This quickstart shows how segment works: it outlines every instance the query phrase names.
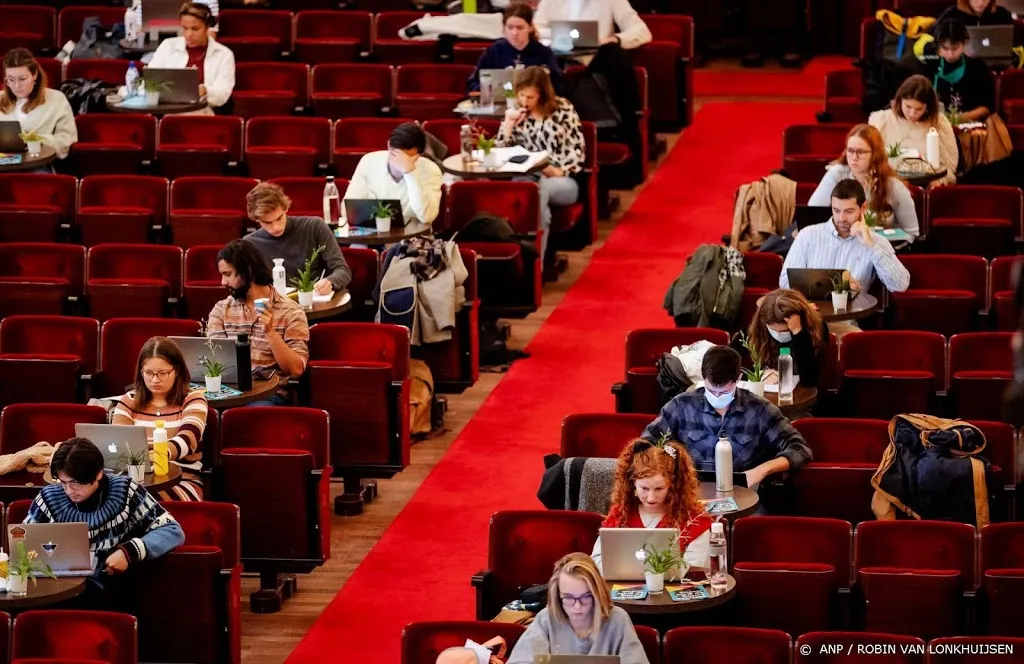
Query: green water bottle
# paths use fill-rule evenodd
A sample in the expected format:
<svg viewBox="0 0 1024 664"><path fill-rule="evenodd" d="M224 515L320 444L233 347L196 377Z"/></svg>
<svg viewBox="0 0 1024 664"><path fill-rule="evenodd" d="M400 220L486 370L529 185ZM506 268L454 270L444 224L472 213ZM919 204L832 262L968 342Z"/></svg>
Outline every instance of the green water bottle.
<svg viewBox="0 0 1024 664"><path fill-rule="evenodd" d="M462 5L463 13L472 14L477 14L477 0L463 0Z"/></svg>

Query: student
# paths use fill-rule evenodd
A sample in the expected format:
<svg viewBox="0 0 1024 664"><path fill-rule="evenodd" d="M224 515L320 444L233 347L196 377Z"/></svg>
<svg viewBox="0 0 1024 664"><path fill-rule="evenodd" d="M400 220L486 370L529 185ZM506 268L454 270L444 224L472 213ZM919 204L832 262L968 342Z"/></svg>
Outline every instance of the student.
<svg viewBox="0 0 1024 664"><path fill-rule="evenodd" d="M519 108L507 110L497 138L498 146L518 145L532 152L548 151L549 163L538 175L522 176L514 179L539 182L541 217L541 239L539 249L541 256L545 256L552 216L551 206L567 206L576 203L579 197L579 186L573 176L581 171L585 155L585 143L580 118L569 101L556 95L547 71L541 67L528 67L520 72L515 81L515 90L519 104Z"/></svg>
<svg viewBox="0 0 1024 664"><path fill-rule="evenodd" d="M957 108L962 122L984 122L995 109L995 81L989 68L983 61L964 55L969 36L965 23L958 19L947 19L937 25L934 35L939 57L929 68L929 77L938 96L947 109Z"/></svg>
<svg viewBox="0 0 1024 664"><path fill-rule="evenodd" d="M503 37L492 43L479 58L477 65L467 82L467 89L471 92L479 90L479 79L480 71L486 69L499 69L541 66L547 69L556 90L562 89L562 74L560 66L552 50L539 42L533 24L533 11L528 3L517 0L508 6L503 13Z"/></svg>
<svg viewBox="0 0 1024 664"><path fill-rule="evenodd" d="M179 348L173 341L165 337L152 337L144 345L139 354L135 376L134 389L118 398L111 419L111 424L143 426L147 431L147 437L151 443L156 421L161 420L168 437L169 460L180 467L182 472L181 481L170 489L157 493L157 500L203 501L201 442L208 416L208 404L204 392L190 389L190 373Z"/></svg>
<svg viewBox="0 0 1024 664"><path fill-rule="evenodd" d="M767 294L758 302L758 306L747 332L748 343L755 349L764 366L770 370L766 382L778 383L778 357L782 348L788 348L793 359L794 375L799 377L799 384L810 387L817 386L829 342L829 332L828 325L814 306L799 291L788 289L778 289ZM737 337L732 346L742 355L747 353Z"/></svg>
<svg viewBox="0 0 1024 664"><path fill-rule="evenodd" d="M919 221L912 196L906 185L894 173L889 163L885 145L879 130L869 124L860 124L852 128L847 137L845 150L836 161L832 163L807 203L811 206L829 206L831 194L838 182L848 179L855 179L863 188L867 197L868 209L875 213L880 222L893 223L906 232L912 242L919 234Z"/></svg>
<svg viewBox="0 0 1024 664"><path fill-rule="evenodd" d="M246 236L245 240L253 244L270 263L275 258L283 258L288 283L304 268L306 261L319 246L324 248L312 265L315 274L319 276L323 271L324 277L316 282L314 290L317 294L324 295L344 289L351 281L352 274L328 225L320 217L288 216L291 202L280 185L262 182L249 192L246 200L248 217L261 225L260 229Z"/></svg>
<svg viewBox="0 0 1024 664"><path fill-rule="evenodd" d="M683 555L686 563L692 566L710 567L709 543L711 521L699 500L697 475L692 459L684 446L674 440L656 444L644 439L638 439L628 444L619 456L616 468L609 513L602 524L602 528L677 528L686 544ZM598 537L591 556L603 575L601 541Z"/></svg>
<svg viewBox="0 0 1024 664"><path fill-rule="evenodd" d="M72 438L57 446L50 461L50 470L56 483L43 488L33 502L23 523L64 523L85 521L88 525L91 552L95 555L97 570L113 575L122 573L142 560L158 558L184 543L184 534L178 523L143 487L126 475L115 475L104 472L104 454L90 441L83 438Z"/></svg>
<svg viewBox="0 0 1024 664"><path fill-rule="evenodd" d="M626 50L636 49L652 41L653 37L647 25L627 0L542 0L534 16L534 23L542 39L550 39L550 22L555 21L596 21L598 25L599 40L601 45L614 44Z"/></svg>
<svg viewBox="0 0 1024 664"><path fill-rule="evenodd" d="M266 378L278 373L283 383L290 379L298 379L304 372L308 356L309 329L305 314L296 302L279 295L273 287L271 267L252 244L244 240L236 240L229 243L217 254L217 267L222 277L221 284L232 294L215 305L209 316L206 329L207 336L213 338L235 338L240 334L249 334L252 367L255 377ZM251 406L287 405L288 399L284 393L280 392L267 399L247 404ZM266 300L267 307L257 312L255 300Z"/></svg>
<svg viewBox="0 0 1024 664"><path fill-rule="evenodd" d="M229 101L235 85L235 59L231 50L211 37L210 31L217 23L209 5L186 1L179 13L183 36L165 39L158 47L147 67L153 68L176 69L194 67L199 71L199 94L207 99L208 107L202 113L213 114L211 108L221 107Z"/></svg>
<svg viewBox="0 0 1024 664"><path fill-rule="evenodd" d="M24 133L34 132L40 135L42 143L54 149L59 159L66 159L71 145L77 142L78 136L73 111L65 95L58 90L48 88L47 77L30 52L23 48L15 48L6 53L3 64L4 76L3 93L0 97L0 120L19 122ZM53 172L48 167L45 172Z"/></svg>
<svg viewBox="0 0 1024 664"><path fill-rule="evenodd" d="M741 358L738 352L726 346L714 346L704 354L701 369L704 386L676 396L664 406L659 415L643 432L643 438L653 442L667 436L683 443L698 468L714 469L715 447L720 437L725 436L732 446L734 471L746 473L748 487L754 489L768 475L798 468L811 460L811 451L800 434L773 404L737 386L741 371Z"/></svg>
<svg viewBox="0 0 1024 664"><path fill-rule="evenodd" d="M392 132L389 139L387 149L368 153L361 158L342 199L358 199L400 200L402 209L402 215L406 224L414 220L426 224L432 224L439 214L441 196L442 174L440 168L429 159L421 158L426 149L426 134L418 124L410 122L398 125ZM340 213L345 216L344 205Z"/></svg>
<svg viewBox="0 0 1024 664"><path fill-rule="evenodd" d="M956 0L956 3L945 10L938 16L938 24L948 19L958 19L968 26L1010 25L1014 23L1012 14L1005 8L997 4L997 0Z"/></svg>
<svg viewBox="0 0 1024 664"><path fill-rule="evenodd" d="M592 559L584 553L567 554L555 564L553 574L549 582L547 607L541 610L517 642L507 660L507 664L535 664L535 656L551 654L570 655L607 655L618 656L622 664L650 664L627 612L613 605L606 585Z"/></svg>
<svg viewBox="0 0 1024 664"><path fill-rule="evenodd" d="M949 120L939 110L938 96L928 79L920 75L913 75L901 84L889 108L870 113L869 124L878 129L886 146L898 144L903 148L916 150L924 159L927 155L927 137L929 129L934 128L938 131L940 147L940 170L946 170L946 175L930 182L928 188L955 183L959 152L958 143Z"/></svg>

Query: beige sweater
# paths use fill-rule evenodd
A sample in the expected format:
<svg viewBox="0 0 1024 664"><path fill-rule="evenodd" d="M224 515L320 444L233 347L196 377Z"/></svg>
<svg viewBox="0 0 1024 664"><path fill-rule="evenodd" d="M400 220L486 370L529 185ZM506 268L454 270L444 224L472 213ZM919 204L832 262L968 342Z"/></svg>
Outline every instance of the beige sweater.
<svg viewBox="0 0 1024 664"><path fill-rule="evenodd" d="M932 125L920 122L915 123L896 116L890 108L870 113L869 124L877 128L880 132L886 147L899 142L903 148L916 150L924 157L927 153L927 134ZM940 147L940 168L946 170L947 175L938 181L939 184L955 184L959 153L958 142L951 125L945 116L940 114L935 126L939 135Z"/></svg>
<svg viewBox="0 0 1024 664"><path fill-rule="evenodd" d="M58 158L67 158L70 146L78 140L77 129L72 109L65 95L58 90L45 89L45 102L35 108L19 121L24 132L34 131L41 135L43 143L55 149ZM9 113L0 113L0 120L18 120L16 108Z"/></svg>

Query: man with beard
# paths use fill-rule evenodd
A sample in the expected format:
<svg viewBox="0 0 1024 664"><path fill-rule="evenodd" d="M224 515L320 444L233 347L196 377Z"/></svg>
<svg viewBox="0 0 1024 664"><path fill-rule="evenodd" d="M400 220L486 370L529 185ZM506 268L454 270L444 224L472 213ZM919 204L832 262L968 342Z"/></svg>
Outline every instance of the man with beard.
<svg viewBox="0 0 1024 664"><path fill-rule="evenodd" d="M236 240L229 243L218 253L217 262L222 284L232 294L215 305L209 316L206 333L210 338L236 338L240 334L249 334L254 375L265 379L279 373L283 384L290 378L298 378L303 374L308 358L309 329L305 314L296 302L279 295L274 288L271 268L257 248L243 240ZM248 404L252 406L287 405L288 399L280 392L267 399Z"/></svg>

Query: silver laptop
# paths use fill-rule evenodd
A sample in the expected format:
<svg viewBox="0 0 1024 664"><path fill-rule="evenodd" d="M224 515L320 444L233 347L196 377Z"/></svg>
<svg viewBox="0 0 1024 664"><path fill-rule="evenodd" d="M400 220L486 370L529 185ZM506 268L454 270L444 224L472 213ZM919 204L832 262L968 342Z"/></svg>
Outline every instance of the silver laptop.
<svg viewBox="0 0 1024 664"><path fill-rule="evenodd" d="M14 566L19 559L20 547L15 546L18 541L24 542L26 552L35 551L38 555L37 561L48 564L56 577L78 577L91 576L94 571L93 557L91 555L88 534L88 526L84 521L64 523L13 524L8 526L8 534L10 545L10 566Z"/></svg>
<svg viewBox="0 0 1024 664"><path fill-rule="evenodd" d="M169 337L181 350L185 363L189 370L192 382L202 383L205 370L199 360L211 356L210 341L214 350L212 358L223 366L222 383L226 385L237 385L238 381L236 339L213 339L201 337Z"/></svg>
<svg viewBox="0 0 1024 664"><path fill-rule="evenodd" d="M551 49L556 52L561 53L590 49L597 49L600 45L598 21L551 21Z"/></svg>
<svg viewBox="0 0 1024 664"><path fill-rule="evenodd" d="M11 153L19 153L24 152L28 149L26 145L19 136L22 131L19 121L0 121L0 152Z"/></svg>
<svg viewBox="0 0 1024 664"><path fill-rule="evenodd" d="M648 542L656 551L667 549L678 536L678 528L601 528L599 532L602 555L602 568L604 579L611 581L644 581L644 563L637 558L637 552L643 550Z"/></svg>
<svg viewBox="0 0 1024 664"><path fill-rule="evenodd" d="M493 98L495 103L504 103L506 96L504 91L513 89L516 69L482 69L479 74L481 91L488 80L493 91Z"/></svg>
<svg viewBox="0 0 1024 664"><path fill-rule="evenodd" d="M190 104L200 102L199 87L199 72L196 68L164 69L146 67L142 73L143 79L164 84L160 91L160 99L162 103L175 103Z"/></svg>
<svg viewBox="0 0 1024 664"><path fill-rule="evenodd" d="M344 204L346 219L350 225L355 227L376 228L376 223L372 212L377 203L378 199L344 199ZM382 199L378 201L391 207L391 229L405 227L401 201L396 199Z"/></svg>
<svg viewBox="0 0 1024 664"><path fill-rule="evenodd" d="M538 654L534 656L534 664L620 664L621 660L619 656L611 655L582 655L560 654Z"/></svg>
<svg viewBox="0 0 1024 664"><path fill-rule="evenodd" d="M75 427L75 436L90 440L104 455L104 468L117 473L126 473L129 455L135 458L145 457L146 472L151 472L151 466L146 427L129 425L94 424L78 423Z"/></svg>
<svg viewBox="0 0 1024 664"><path fill-rule="evenodd" d="M966 54L971 57L986 60L1008 60L1013 57L1013 49L1014 25L1001 25L999 26L968 26L969 40L966 50Z"/></svg>

